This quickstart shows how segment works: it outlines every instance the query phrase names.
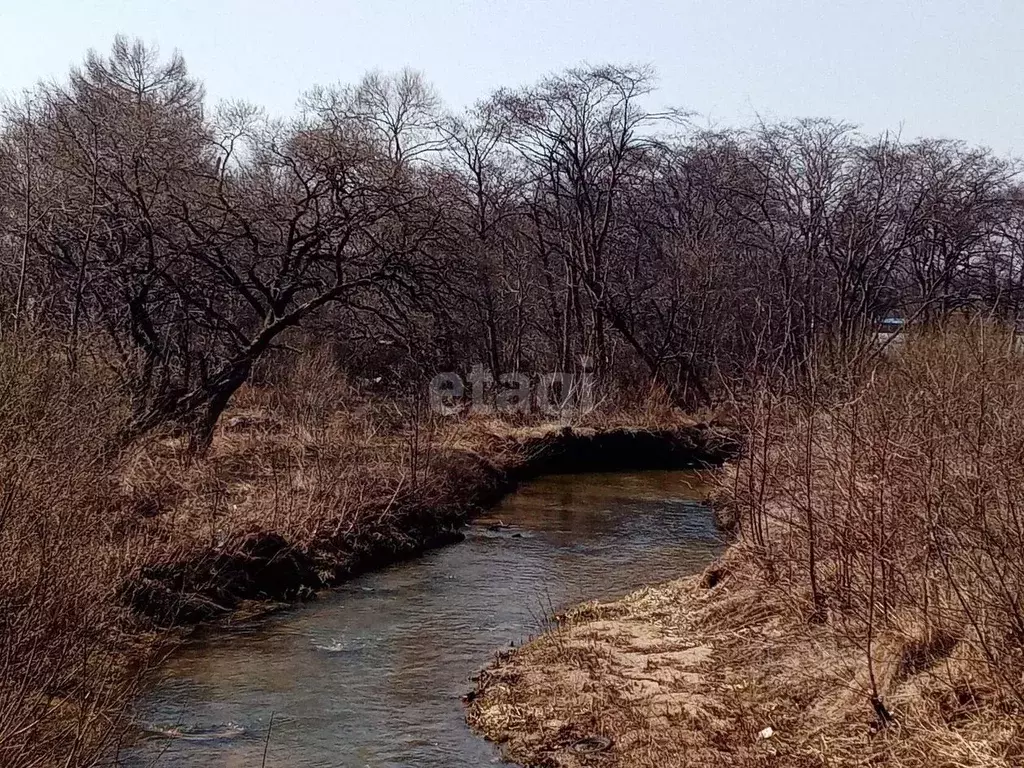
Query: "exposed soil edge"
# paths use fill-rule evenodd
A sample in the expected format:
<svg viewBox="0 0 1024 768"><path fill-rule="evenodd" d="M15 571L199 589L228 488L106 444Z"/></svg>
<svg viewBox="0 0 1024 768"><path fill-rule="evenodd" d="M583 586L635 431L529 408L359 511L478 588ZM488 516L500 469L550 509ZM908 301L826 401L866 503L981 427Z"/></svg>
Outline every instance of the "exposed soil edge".
<svg viewBox="0 0 1024 768"><path fill-rule="evenodd" d="M161 627L194 625L227 616L248 601L292 601L304 599L358 575L409 558L430 549L461 540L461 529L471 518L497 503L521 482L539 475L643 469L668 469L718 466L738 454L741 442L735 430L700 424L688 427L661 429L574 429L567 427L527 438L503 440L494 446L493 456L459 451L446 456L444 494L441 502L412 490L393 499L358 530L327 536L305 547L296 546L274 531L253 531L181 562L148 566L122 586L121 597L134 611Z"/></svg>

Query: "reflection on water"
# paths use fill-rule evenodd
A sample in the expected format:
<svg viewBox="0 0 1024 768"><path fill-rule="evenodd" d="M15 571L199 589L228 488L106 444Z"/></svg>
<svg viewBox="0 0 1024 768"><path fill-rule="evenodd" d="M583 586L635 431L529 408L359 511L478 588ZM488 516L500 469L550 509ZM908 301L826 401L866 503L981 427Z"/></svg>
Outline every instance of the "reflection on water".
<svg viewBox="0 0 1024 768"><path fill-rule="evenodd" d="M165 681L139 705L139 720L172 736L151 735L118 756L124 766L260 766L267 745L266 766L390 768L402 767L477 768L498 762L494 748L468 731L459 699L472 687L469 680L496 652L539 632L547 615L584 600L617 596L641 586L699 570L718 552L718 538L710 512L701 503L700 475L692 472L647 472L630 474L556 476L533 481L468 529L466 541L356 580L317 601L291 610L254 633L217 636L185 649L167 664ZM174 738L175 727L190 738Z"/></svg>

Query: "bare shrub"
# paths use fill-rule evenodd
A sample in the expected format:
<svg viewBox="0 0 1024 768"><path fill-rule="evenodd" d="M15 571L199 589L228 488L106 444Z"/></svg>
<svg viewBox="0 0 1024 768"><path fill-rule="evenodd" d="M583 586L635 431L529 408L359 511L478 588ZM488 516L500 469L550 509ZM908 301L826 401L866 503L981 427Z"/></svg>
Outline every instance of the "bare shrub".
<svg viewBox="0 0 1024 768"><path fill-rule="evenodd" d="M929 672L934 696L958 698L957 691L967 685L974 707L1014 712L1022 703L1024 544L1024 362L1013 329L978 319L910 333L903 347L870 370L841 401L825 404L810 399L764 394L754 407L749 453L732 480L731 492L741 513L742 539L771 581L799 599L805 618L826 623L862 649L866 675L863 695L884 725L889 713L882 700L891 687L877 672L894 653L897 657L896 681Z"/></svg>
<svg viewBox="0 0 1024 768"><path fill-rule="evenodd" d="M0 549L3 553L0 575L0 762L7 766L35 765L58 756L69 764L87 763L105 743L118 730L110 726L131 692L134 680L123 670L120 611L109 593L138 558L132 549L119 546L120 495L111 472L110 455L125 404L101 367L86 359L74 373L46 339L25 333L0 340Z"/></svg>

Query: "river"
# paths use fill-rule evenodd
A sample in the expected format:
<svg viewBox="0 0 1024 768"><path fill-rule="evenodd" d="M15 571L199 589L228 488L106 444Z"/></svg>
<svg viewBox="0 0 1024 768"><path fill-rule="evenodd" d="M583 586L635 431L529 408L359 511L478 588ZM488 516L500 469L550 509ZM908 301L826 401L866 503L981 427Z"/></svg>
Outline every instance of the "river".
<svg viewBox="0 0 1024 768"><path fill-rule="evenodd" d="M703 503L702 475L695 472L660 472L551 476L530 482L468 528L465 541L356 579L315 601L291 608L247 632L210 633L187 646L168 661L151 693L138 704L136 717L152 731L117 756L117 764L131 768L260 767L282 768L477 768L500 763L496 749L467 729L460 698L472 688L471 677L499 651L543 631L552 613L586 600L612 598L642 586L699 571L718 554L721 543L711 512Z"/></svg>

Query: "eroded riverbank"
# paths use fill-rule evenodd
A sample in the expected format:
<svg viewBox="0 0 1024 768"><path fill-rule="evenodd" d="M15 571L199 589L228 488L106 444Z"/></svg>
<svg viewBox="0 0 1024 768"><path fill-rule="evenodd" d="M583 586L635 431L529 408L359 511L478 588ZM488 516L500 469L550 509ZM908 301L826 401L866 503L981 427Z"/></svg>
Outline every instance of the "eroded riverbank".
<svg viewBox="0 0 1024 768"><path fill-rule="evenodd" d="M292 601L343 583L360 575L460 539L462 526L524 482L540 475L718 466L738 452L739 442L733 430L701 424L666 428L575 429L567 427L546 427L477 437L465 447L446 450L418 484L401 485L390 495L364 506L356 523L339 519L335 525L321 523L310 541L294 541L270 527L241 533L183 558L145 567L120 590L134 610L162 626L189 625L223 617L238 609L245 601Z"/></svg>

